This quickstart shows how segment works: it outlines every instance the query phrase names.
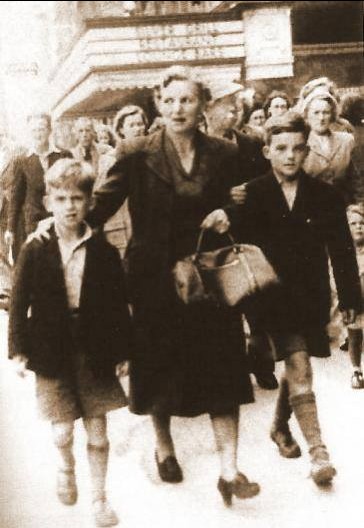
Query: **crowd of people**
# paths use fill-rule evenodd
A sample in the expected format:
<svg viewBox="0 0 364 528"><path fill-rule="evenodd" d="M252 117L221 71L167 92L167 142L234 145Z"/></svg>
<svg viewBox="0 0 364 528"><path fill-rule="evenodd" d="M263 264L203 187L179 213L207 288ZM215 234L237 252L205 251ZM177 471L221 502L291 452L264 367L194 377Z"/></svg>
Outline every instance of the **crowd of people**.
<svg viewBox="0 0 364 528"><path fill-rule="evenodd" d="M363 99L356 97L340 102L335 84L325 76L305 84L294 104L283 91L273 91L263 103L257 94L249 100L240 82L215 81L206 86L188 68L176 66L167 70L155 92L155 104L159 115L150 125L145 110L135 104L122 107L115 117L113 127L95 124L84 116L74 122L75 147L67 151L51 144L51 120L47 114L31 115L28 120L32 146L12 154L1 137L1 301L6 308L9 302L9 353L21 375L28 368L36 373L37 399L40 415L51 423L60 461L57 476L57 491L60 501L71 506L77 499L73 438L74 421L82 417L86 432L96 526L112 526L119 522L107 499L105 489L109 448L106 413L127 404L133 413L151 416L155 434L155 462L162 481L180 483L184 477L175 449L170 425L172 416L193 417L207 412L210 417L220 463L220 474L217 487L225 504L257 495L261 489L238 468L239 406L255 401L250 371L262 388L279 391L270 436L284 458L300 457L301 448L290 432L289 419L294 413L310 453L312 480L319 486L329 485L336 473L320 431L310 358L330 356L330 341L326 328L331 318L341 312L353 369L352 388L364 388L361 360L363 328L364 181L360 137L363 124ZM173 271L177 262L194 253L201 228L206 231L204 244L208 250L227 245L223 235L229 230L238 242L260 246L280 279L280 287L253 302L230 308L208 297L195 303L186 303L177 295ZM285 362L284 376L278 383L273 370L276 360ZM125 395L118 378L129 375L130 393Z"/></svg>

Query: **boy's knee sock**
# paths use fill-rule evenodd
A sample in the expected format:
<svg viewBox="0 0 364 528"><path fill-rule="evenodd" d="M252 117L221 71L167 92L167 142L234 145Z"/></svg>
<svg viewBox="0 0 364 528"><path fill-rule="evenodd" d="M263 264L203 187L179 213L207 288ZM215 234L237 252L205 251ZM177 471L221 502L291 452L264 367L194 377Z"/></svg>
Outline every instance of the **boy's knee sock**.
<svg viewBox="0 0 364 528"><path fill-rule="evenodd" d="M306 393L292 396L290 398L290 403L297 420L310 450L315 447L323 446L320 427L318 418L315 394L311 391Z"/></svg>
<svg viewBox="0 0 364 528"><path fill-rule="evenodd" d="M103 446L96 446L89 444L87 446L87 450L90 472L92 489L92 493L93 501L99 500L105 498L105 486L107 471L108 460L109 450L109 442Z"/></svg>
<svg viewBox="0 0 364 528"><path fill-rule="evenodd" d="M276 403L275 414L273 422L273 428L280 431L285 431L288 426L288 422L290 418L292 413L292 409L290 404L288 383L286 378L282 377L280 381L278 397Z"/></svg>

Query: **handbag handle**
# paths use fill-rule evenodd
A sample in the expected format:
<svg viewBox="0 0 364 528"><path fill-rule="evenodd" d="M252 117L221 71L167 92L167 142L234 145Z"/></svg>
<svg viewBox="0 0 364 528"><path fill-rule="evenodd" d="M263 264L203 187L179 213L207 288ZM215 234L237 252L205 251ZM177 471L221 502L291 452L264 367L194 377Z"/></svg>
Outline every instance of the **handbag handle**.
<svg viewBox="0 0 364 528"><path fill-rule="evenodd" d="M195 255L196 258L202 251L201 250L201 249L203 238L206 231L206 229L201 229L198 239L197 244ZM237 245L233 237L229 231L225 232L227 233L223 233L228 237L234 248L234 251L238 252L237 249Z"/></svg>

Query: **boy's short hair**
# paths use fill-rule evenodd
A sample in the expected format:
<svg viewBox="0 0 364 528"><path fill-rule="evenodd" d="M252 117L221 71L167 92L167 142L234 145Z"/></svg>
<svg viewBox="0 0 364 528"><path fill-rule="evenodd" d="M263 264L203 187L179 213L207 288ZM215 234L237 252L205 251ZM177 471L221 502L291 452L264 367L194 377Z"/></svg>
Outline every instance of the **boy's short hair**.
<svg viewBox="0 0 364 528"><path fill-rule="evenodd" d="M265 142L268 146L271 142L272 136L280 134L286 132L298 132L302 133L307 143L310 128L303 118L299 113L290 110L280 116L270 117L266 122L264 126L265 132Z"/></svg>
<svg viewBox="0 0 364 528"><path fill-rule="evenodd" d="M68 188L75 187L86 194L91 195L95 181L95 177L91 164L68 158L62 158L57 161L46 171L45 175L46 193L49 194L52 189Z"/></svg>
<svg viewBox="0 0 364 528"><path fill-rule="evenodd" d="M348 216L349 218L350 214L357 214L361 216L364 220L364 204L352 204L348 206L346 210L347 214L347 218Z"/></svg>

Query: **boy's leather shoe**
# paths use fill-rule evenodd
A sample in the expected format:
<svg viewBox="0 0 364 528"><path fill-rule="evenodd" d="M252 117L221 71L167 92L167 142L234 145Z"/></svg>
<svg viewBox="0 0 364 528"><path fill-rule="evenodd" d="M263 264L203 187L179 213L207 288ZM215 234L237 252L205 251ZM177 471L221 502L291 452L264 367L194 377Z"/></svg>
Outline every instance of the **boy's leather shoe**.
<svg viewBox="0 0 364 528"><path fill-rule="evenodd" d="M331 463L329 459L329 455L325 447L326 446L317 446L310 449L311 461L311 470L310 475L315 483L319 486L326 486L330 484L333 478L336 474L336 470Z"/></svg>
<svg viewBox="0 0 364 528"><path fill-rule="evenodd" d="M71 469L67 470L59 469L57 477L57 495L60 502L65 505L74 505L77 501L78 493L74 471Z"/></svg>
<svg viewBox="0 0 364 528"><path fill-rule="evenodd" d="M273 427L270 434L272 440L278 445L280 455L285 458L297 458L301 456L301 450L298 444L292 435L287 425L287 430L279 430Z"/></svg>
<svg viewBox="0 0 364 528"><path fill-rule="evenodd" d="M257 383L260 387L266 390L273 390L277 389L279 385L274 373L254 373Z"/></svg>

